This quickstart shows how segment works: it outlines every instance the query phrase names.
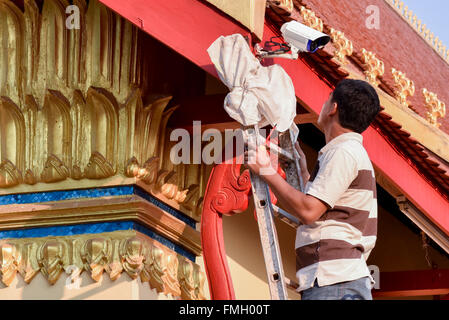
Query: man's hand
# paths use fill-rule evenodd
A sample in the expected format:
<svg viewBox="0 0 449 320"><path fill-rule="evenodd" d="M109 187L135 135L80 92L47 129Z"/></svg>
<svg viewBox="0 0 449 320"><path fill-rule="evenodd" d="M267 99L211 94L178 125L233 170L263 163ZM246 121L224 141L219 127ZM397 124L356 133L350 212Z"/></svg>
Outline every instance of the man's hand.
<svg viewBox="0 0 449 320"><path fill-rule="evenodd" d="M307 224L315 222L327 209L326 204L314 197L303 193L290 186L276 171L273 167L272 163L275 155L268 153L265 146L260 146L257 148L253 145L248 145L248 151L245 152L245 160L250 170L259 175L266 181L278 199L290 213L298 217L302 223ZM298 143L296 147L301 159L301 166L307 173L307 181L308 177L307 165L305 156ZM303 176L304 179L304 171Z"/></svg>
<svg viewBox="0 0 449 320"><path fill-rule="evenodd" d="M259 175L263 176L276 174L276 170L272 167L272 156L267 151L266 147L263 145L257 147L254 145L248 144L248 151L245 152L245 160L250 170Z"/></svg>
<svg viewBox="0 0 449 320"><path fill-rule="evenodd" d="M310 176L307 165L307 160L305 155L298 142L295 143L295 148L298 153L300 157L300 163L301 173L304 183L305 183L309 180Z"/></svg>

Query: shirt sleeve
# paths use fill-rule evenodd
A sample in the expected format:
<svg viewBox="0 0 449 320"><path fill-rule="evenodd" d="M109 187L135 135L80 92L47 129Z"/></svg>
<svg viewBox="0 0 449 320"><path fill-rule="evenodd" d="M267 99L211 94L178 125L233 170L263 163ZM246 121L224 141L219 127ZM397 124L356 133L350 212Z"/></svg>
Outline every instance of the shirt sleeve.
<svg viewBox="0 0 449 320"><path fill-rule="evenodd" d="M319 160L319 167L318 172L314 180L309 185L306 193L319 199L327 204L331 208L333 208L335 204L342 196L356 177L358 172L357 168L357 164L354 157L346 150L342 148L336 148L326 151Z"/></svg>

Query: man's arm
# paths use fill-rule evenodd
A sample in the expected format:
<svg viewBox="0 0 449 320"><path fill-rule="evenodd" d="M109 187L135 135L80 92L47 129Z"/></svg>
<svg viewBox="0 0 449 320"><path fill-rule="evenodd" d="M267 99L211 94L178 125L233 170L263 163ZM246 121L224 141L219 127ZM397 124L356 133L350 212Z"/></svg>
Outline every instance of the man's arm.
<svg viewBox="0 0 449 320"><path fill-rule="evenodd" d="M288 184L271 166L270 158L266 151L264 146L257 148L257 152L253 147L249 153L249 158L248 167L255 173L260 175L269 185L271 189L279 200L285 207L286 210L298 217L301 222L305 224L310 224L319 219L327 210L327 205L320 200L312 196L303 193L297 190ZM301 158L301 168L303 169L302 176L308 180L309 174L307 170L307 166L304 154L298 144L297 148Z"/></svg>
<svg viewBox="0 0 449 320"><path fill-rule="evenodd" d="M261 176L268 184L278 199L286 208L288 212L298 217L301 222L305 224L311 224L320 218L327 210L327 205L320 200L312 196L303 193L297 190L287 183L279 174L276 173L271 175L263 175Z"/></svg>

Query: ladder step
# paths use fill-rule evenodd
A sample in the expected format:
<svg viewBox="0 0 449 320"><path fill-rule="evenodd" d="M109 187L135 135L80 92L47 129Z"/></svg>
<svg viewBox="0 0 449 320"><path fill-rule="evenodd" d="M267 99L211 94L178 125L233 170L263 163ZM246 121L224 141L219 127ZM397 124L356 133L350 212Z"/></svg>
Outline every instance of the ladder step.
<svg viewBox="0 0 449 320"><path fill-rule="evenodd" d="M289 225L294 228L297 228L300 224L300 223L299 219L294 216L286 211L280 208L273 204L271 204L273 211L274 216L278 217L281 220Z"/></svg>
<svg viewBox="0 0 449 320"><path fill-rule="evenodd" d="M287 151L275 144L270 141L267 145L268 149L275 154L283 156L288 159L292 161L296 160L295 159L294 155L290 152ZM260 139L263 141L265 138L260 134L258 134L258 139Z"/></svg>
<svg viewBox="0 0 449 320"><path fill-rule="evenodd" d="M299 284L290 279L286 277L285 278L285 283L287 287L293 290L296 290L299 286Z"/></svg>

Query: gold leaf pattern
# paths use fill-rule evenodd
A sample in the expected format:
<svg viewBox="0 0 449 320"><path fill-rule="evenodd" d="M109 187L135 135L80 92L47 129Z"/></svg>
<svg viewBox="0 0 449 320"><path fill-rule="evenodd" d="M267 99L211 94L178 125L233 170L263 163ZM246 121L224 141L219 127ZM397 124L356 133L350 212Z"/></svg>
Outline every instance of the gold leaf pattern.
<svg viewBox="0 0 449 320"><path fill-rule="evenodd" d="M81 256L84 263L84 268L91 272L91 276L93 280L99 282L111 258L111 245L110 240L105 239L101 238L94 238L86 241L82 249Z"/></svg>
<svg viewBox="0 0 449 320"><path fill-rule="evenodd" d="M0 163L0 187L2 188L6 188L14 186L20 184L22 181L22 177L21 173L12 162L8 160L5 160Z"/></svg>
<svg viewBox="0 0 449 320"><path fill-rule="evenodd" d="M8 239L0 241L0 271L3 283L7 286L11 284L18 273L23 277L26 283L30 283L35 275L41 271L51 284L56 283L64 270L71 266L78 266L78 275L85 270L90 272L92 279L98 282L106 271L114 282L124 270L133 280L140 276L142 282L149 282L150 286L160 293L168 294L185 299L204 299L203 291L205 276L201 271L199 266L156 241L134 231L116 231L102 234L87 234L71 236L36 238Z"/></svg>
<svg viewBox="0 0 449 320"><path fill-rule="evenodd" d="M415 92L415 87L413 81L407 78L405 74L400 71L399 71L394 68L391 69L391 70L395 84L396 91L395 92L396 98L402 105L407 106L408 106L407 97L409 96L413 96Z"/></svg>
<svg viewBox="0 0 449 320"><path fill-rule="evenodd" d="M366 80L374 86L378 86L378 82L377 78L382 76L384 73L384 63L376 57L374 53L367 50L363 48L361 51L361 60L364 65Z"/></svg>
<svg viewBox="0 0 449 320"><path fill-rule="evenodd" d="M51 182L55 182L64 180L69 177L69 170L64 164L58 157L52 154L48 158L45 165L44 169L41 175L41 180L48 183Z"/></svg>
<svg viewBox="0 0 449 320"><path fill-rule="evenodd" d="M103 179L114 175L114 169L112 165L103 155L98 152L94 152L91 157L87 166L85 170L85 176L90 179Z"/></svg>
<svg viewBox="0 0 449 320"><path fill-rule="evenodd" d="M301 5L300 10L300 14L303 20L304 24L318 31L323 32L323 21L317 17L313 11Z"/></svg>
<svg viewBox="0 0 449 320"><path fill-rule="evenodd" d="M439 100L436 94L432 92L431 92L424 88L422 91L425 101L425 105L427 110L426 115L427 121L429 121L431 125L437 127L437 128L441 125L438 121L439 116L440 117L444 117L446 114L446 110L445 103Z"/></svg>
<svg viewBox="0 0 449 320"><path fill-rule="evenodd" d="M18 258L19 256L17 252L16 246L8 243L4 243L0 245L0 257L1 265L0 272L2 276L2 281L7 287L11 284L15 277L18 270L19 263Z"/></svg>
<svg viewBox="0 0 449 320"><path fill-rule="evenodd" d="M40 267L43 274L52 285L56 283L60 276L63 270L63 264L64 266L63 258L67 253L62 242L52 239L50 239L43 244L38 252L38 256L37 259Z"/></svg>
<svg viewBox="0 0 449 320"><path fill-rule="evenodd" d="M348 40L345 36L343 32L331 28L330 30L330 34L332 42L336 50L335 52L335 56L338 61L343 64L347 63L345 56L351 56L353 52L353 46L352 42Z"/></svg>
<svg viewBox="0 0 449 320"><path fill-rule="evenodd" d="M83 185L103 186L103 179L119 181L124 184L133 183L126 176L148 185L148 190L158 189L157 197L176 207L185 200L187 193L184 183L186 179L169 160L167 125L169 118L179 105L167 109L172 96L145 92L145 105L142 90L147 87L142 78L146 58L140 54L142 42L139 30L128 21L113 12L97 0L77 0L73 2L80 8L80 29L64 28L67 17L65 9L69 2L65 0L43 0L41 10L34 0L24 1L22 12L12 1L1 0L0 20L6 22L0 25L0 42L9 44L0 48L0 69L5 76L0 78L0 118L2 125L0 140L1 159L0 170L0 188L8 188L14 193L28 192L30 184L36 192L49 190L48 183L55 184L58 190L66 188L68 179L78 180ZM161 180L171 180L155 188L159 170L168 172ZM207 177L198 175L197 180L188 184L206 184ZM174 171L179 173L173 179L169 179Z"/></svg>

